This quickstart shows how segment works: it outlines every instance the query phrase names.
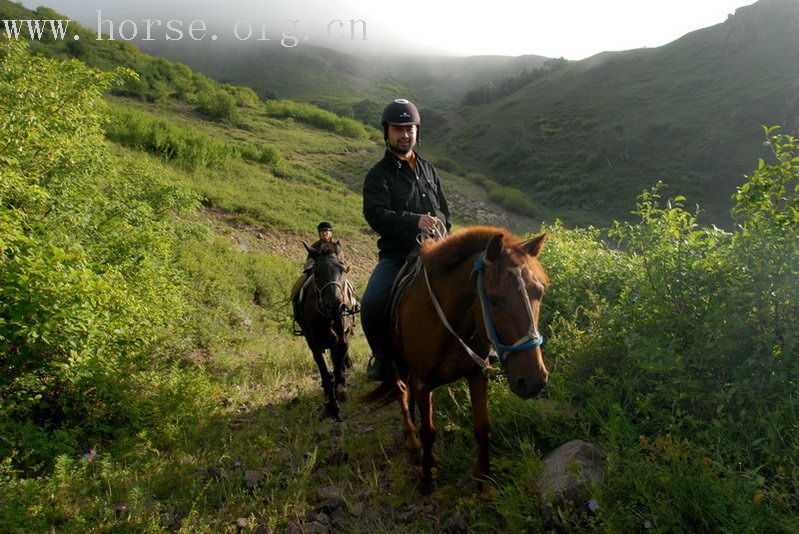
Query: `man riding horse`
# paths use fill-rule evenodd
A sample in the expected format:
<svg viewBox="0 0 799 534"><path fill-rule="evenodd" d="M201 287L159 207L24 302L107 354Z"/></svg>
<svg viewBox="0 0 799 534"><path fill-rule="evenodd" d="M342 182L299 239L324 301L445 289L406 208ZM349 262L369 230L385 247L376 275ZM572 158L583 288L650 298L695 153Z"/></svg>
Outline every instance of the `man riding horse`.
<svg viewBox="0 0 799 534"><path fill-rule="evenodd" d="M421 233L430 234L442 221L448 232L451 226L449 209L436 171L432 164L417 154L414 149L419 141L420 115L415 105L406 99L397 99L386 106L381 117L387 151L384 156L366 175L363 187L363 213L368 223L380 236L378 241L379 259L366 287L361 304L363 330L373 354L367 371L368 379L375 381L382 380L387 372L383 343L384 313L393 281L405 262L406 256L418 245L417 236Z"/></svg>
<svg viewBox="0 0 799 534"><path fill-rule="evenodd" d="M306 260L302 268L302 274L294 285L291 291L291 298L294 314L295 321L299 327L295 332L296 335L303 335L302 328L303 318L302 309L299 302L302 290L307 283L313 270L315 260L312 251L320 251L324 245L333 244L333 230L332 225L328 222L324 221L319 223L317 227L318 239L310 246ZM347 280L347 288L348 296L352 304L349 308L348 313L353 314L360 312L360 305L357 301L355 294L350 282Z"/></svg>

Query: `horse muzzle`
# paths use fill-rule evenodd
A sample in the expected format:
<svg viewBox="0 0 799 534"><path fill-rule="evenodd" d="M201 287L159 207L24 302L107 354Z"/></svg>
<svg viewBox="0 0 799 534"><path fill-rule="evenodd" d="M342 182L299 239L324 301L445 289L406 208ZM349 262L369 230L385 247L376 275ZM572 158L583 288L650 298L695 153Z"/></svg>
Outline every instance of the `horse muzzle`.
<svg viewBox="0 0 799 534"><path fill-rule="evenodd" d="M538 395L546 385L548 380L548 373L544 373L543 376L529 377L508 377L509 385L512 392L521 398L526 399L532 398Z"/></svg>

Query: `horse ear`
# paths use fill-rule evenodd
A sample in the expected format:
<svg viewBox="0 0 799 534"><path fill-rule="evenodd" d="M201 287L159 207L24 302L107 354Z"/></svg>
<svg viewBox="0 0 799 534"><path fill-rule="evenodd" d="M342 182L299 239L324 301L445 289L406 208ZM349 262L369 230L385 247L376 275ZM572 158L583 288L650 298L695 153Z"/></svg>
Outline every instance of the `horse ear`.
<svg viewBox="0 0 799 534"><path fill-rule="evenodd" d="M542 233L522 243L522 249L528 254L536 258L539 255L547 236L547 233Z"/></svg>
<svg viewBox="0 0 799 534"><path fill-rule="evenodd" d="M301 242L307 251L310 257L315 259L318 256L319 252L317 249L309 247L305 242Z"/></svg>
<svg viewBox="0 0 799 534"><path fill-rule="evenodd" d="M339 256L341 255L342 250L342 246L340 243L340 241L335 241L334 246L336 255Z"/></svg>
<svg viewBox="0 0 799 534"><path fill-rule="evenodd" d="M486 249L486 261L489 263L494 262L499 256L502 250L502 246L503 234L496 234L491 240L488 245Z"/></svg>

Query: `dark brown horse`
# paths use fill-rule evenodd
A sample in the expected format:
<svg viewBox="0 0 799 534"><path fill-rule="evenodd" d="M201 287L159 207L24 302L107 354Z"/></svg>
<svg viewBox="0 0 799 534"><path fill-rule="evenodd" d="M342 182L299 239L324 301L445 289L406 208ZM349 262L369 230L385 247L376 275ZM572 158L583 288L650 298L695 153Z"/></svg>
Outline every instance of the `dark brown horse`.
<svg viewBox="0 0 799 534"><path fill-rule="evenodd" d="M548 375L540 348L543 339L538 330L539 309L548 278L537 258L545 239L545 233L524 241L501 228L473 227L438 242L428 241L422 247L420 256L423 267L401 297L388 338L395 370L394 376L363 397L368 402L385 403L399 397L405 428L405 447L417 451L420 445L413 419L414 400L420 411L422 459L420 474L423 489L430 489L433 461L432 448L436 435L432 404L432 389L465 377L468 381L474 419L474 433L477 444L477 458L473 472L481 481L480 490L489 489L485 480L489 475L489 425L487 404L488 354L492 345L499 355L511 391L522 398L534 398L546 384Z"/></svg>
<svg viewBox="0 0 799 534"><path fill-rule="evenodd" d="M305 338L320 372L326 401L325 406L326 414L336 420L340 420L338 401L346 401L346 390L345 369L351 366L348 354L350 337L354 331L354 317L348 313L350 302L349 288L346 276L348 268L340 259L341 245L336 242L322 245L320 249L306 247L314 262L311 278L305 289L299 306L302 312L295 320L300 324ZM333 368L331 372L324 355L329 348Z"/></svg>

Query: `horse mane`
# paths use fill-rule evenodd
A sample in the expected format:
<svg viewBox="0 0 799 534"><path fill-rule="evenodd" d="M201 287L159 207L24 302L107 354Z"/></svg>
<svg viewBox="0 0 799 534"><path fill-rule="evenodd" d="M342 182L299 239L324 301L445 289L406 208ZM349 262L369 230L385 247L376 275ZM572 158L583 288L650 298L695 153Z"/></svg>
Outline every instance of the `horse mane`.
<svg viewBox="0 0 799 534"><path fill-rule="evenodd" d="M488 226L474 226L451 235L440 241L426 240L420 251L420 256L425 266L431 273L449 271L457 266L470 257L485 250L492 238L499 234L503 234L503 244L506 249L517 249L525 241L504 228ZM550 281L545 271L537 259L525 254L523 262L532 270L536 278L546 285Z"/></svg>
<svg viewBox="0 0 799 534"><path fill-rule="evenodd" d="M331 242L329 243L320 243L319 249L317 249L320 255L328 255L337 256L336 251L336 242Z"/></svg>

